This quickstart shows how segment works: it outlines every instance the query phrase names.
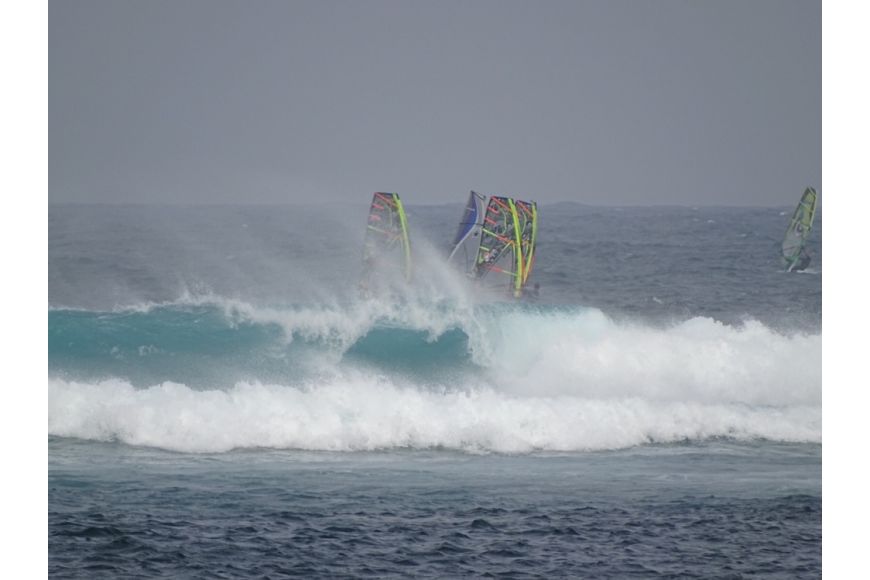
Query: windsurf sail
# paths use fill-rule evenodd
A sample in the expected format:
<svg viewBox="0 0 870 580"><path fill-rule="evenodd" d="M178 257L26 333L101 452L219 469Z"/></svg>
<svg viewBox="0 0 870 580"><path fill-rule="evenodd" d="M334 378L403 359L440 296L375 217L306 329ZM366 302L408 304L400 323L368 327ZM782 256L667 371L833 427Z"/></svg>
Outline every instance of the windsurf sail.
<svg viewBox="0 0 870 580"><path fill-rule="evenodd" d="M521 245L521 230L516 206L514 200L506 197L492 196L489 200L480 231L480 240L477 256L472 271L472 277L479 279L487 278L487 286L500 287L510 291L516 298L521 296L523 281L523 257Z"/></svg>
<svg viewBox="0 0 870 580"><path fill-rule="evenodd" d="M515 204L517 213L520 232L520 246L522 257L522 287L526 285L533 267L535 254L537 229L537 206L535 201L530 202L521 200L515 200Z"/></svg>
<svg viewBox="0 0 870 580"><path fill-rule="evenodd" d="M397 275L409 282L412 276L412 267L410 245L406 214L398 194L378 192L373 194L367 222L367 228L364 243L362 289L369 290L376 277L389 278Z"/></svg>
<svg viewBox="0 0 870 580"><path fill-rule="evenodd" d="M809 263L810 258L805 248L815 217L817 197L816 191L812 187L808 187L804 192L798 205L793 214L782 243L782 258L788 271L804 269Z"/></svg>
<svg viewBox="0 0 870 580"><path fill-rule="evenodd" d="M476 192L471 191L451 247L451 251L448 257L448 262L455 260L464 264L466 273L471 270L476 256L477 256L480 237L480 232L483 222L486 204L486 197Z"/></svg>

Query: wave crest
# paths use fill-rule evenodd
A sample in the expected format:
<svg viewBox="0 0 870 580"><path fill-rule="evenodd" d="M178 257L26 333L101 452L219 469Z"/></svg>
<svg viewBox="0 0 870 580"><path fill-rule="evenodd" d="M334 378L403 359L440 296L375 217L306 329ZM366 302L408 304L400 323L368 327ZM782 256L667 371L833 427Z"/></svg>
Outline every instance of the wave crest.
<svg viewBox="0 0 870 580"><path fill-rule="evenodd" d="M501 393L488 386L458 390L401 386L383 377L356 376L317 385L295 387L243 382L228 390L198 391L178 383L167 383L140 390L121 380L83 383L49 380L49 435L99 440L112 440L185 452L216 452L255 447L332 451L362 451L401 448L440 448L472 452L526 453L536 451L584 451L720 437L806 442L821 442L821 409L815 406L753 407L737 403L682 402L650 400L639 397L595 398L572 396L520 396Z"/></svg>
<svg viewBox="0 0 870 580"><path fill-rule="evenodd" d="M782 334L754 320L733 326L701 317L666 325L613 320L597 309L509 305L487 306L366 303L316 308L262 308L230 301L219 304L177 305L121 313L49 312L49 434L120 442L202 453L250 447L353 451L408 447L520 453L534 451L580 451L716 437L821 442L821 334ZM85 372L68 372L74 364L88 365Z"/></svg>

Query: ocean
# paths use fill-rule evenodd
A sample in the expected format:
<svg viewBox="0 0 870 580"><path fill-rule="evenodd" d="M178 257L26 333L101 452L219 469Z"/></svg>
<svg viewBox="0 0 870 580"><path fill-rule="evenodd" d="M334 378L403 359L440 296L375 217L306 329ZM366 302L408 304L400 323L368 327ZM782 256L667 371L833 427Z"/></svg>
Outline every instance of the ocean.
<svg viewBox="0 0 870 580"><path fill-rule="evenodd" d="M535 578L816 578L821 576L822 216L818 213L809 246L813 261L805 272L785 273L778 250L793 207L600 207L571 203L541 204L533 282L541 285L538 299L517 301L482 291L444 261L465 201L461 194L454 205L418 205L406 198L414 261L414 281L365 299L358 292L368 198L357 205L210 206L50 205L48 219L48 575L59 578L500 577Z"/></svg>

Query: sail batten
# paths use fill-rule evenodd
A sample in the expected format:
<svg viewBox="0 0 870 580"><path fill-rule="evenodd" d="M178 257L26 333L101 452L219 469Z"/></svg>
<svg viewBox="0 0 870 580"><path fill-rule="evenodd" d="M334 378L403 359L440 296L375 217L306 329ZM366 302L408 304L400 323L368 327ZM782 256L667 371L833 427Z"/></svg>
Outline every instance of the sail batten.
<svg viewBox="0 0 870 580"><path fill-rule="evenodd" d="M383 285L390 283L390 278L397 277L410 282L412 275L412 265L407 218L400 198L397 193L376 192L373 195L368 217L363 252L363 270L360 285L363 290L370 291L373 285Z"/></svg>
<svg viewBox="0 0 870 580"><path fill-rule="evenodd" d="M483 286L501 292L507 292L517 298L521 297L533 266L537 231L537 203L500 196L487 196L471 191L447 261L459 262L465 257L465 272Z"/></svg>
<svg viewBox="0 0 870 580"><path fill-rule="evenodd" d="M491 196L487 205L484 220L486 227L482 226L478 251L471 273L472 277L479 280L487 279L487 283L497 288L501 286L518 297L522 287L522 257L519 226L516 208L512 199L504 197Z"/></svg>

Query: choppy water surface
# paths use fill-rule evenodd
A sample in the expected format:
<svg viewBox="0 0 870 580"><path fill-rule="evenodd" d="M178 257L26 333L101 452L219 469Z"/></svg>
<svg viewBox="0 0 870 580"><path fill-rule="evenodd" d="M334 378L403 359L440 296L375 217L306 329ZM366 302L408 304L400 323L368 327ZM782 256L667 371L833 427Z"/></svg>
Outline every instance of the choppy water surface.
<svg viewBox="0 0 870 580"><path fill-rule="evenodd" d="M85 575L102 570L125 576L182 575L227 577L292 574L308 576L480 576L487 575L599 577L812 577L820 572L820 447L807 445L711 443L645 447L609 452L523 456L465 455L442 451L347 454L260 451L178 457L173 454L118 445L51 440L50 561L53 572Z"/></svg>

